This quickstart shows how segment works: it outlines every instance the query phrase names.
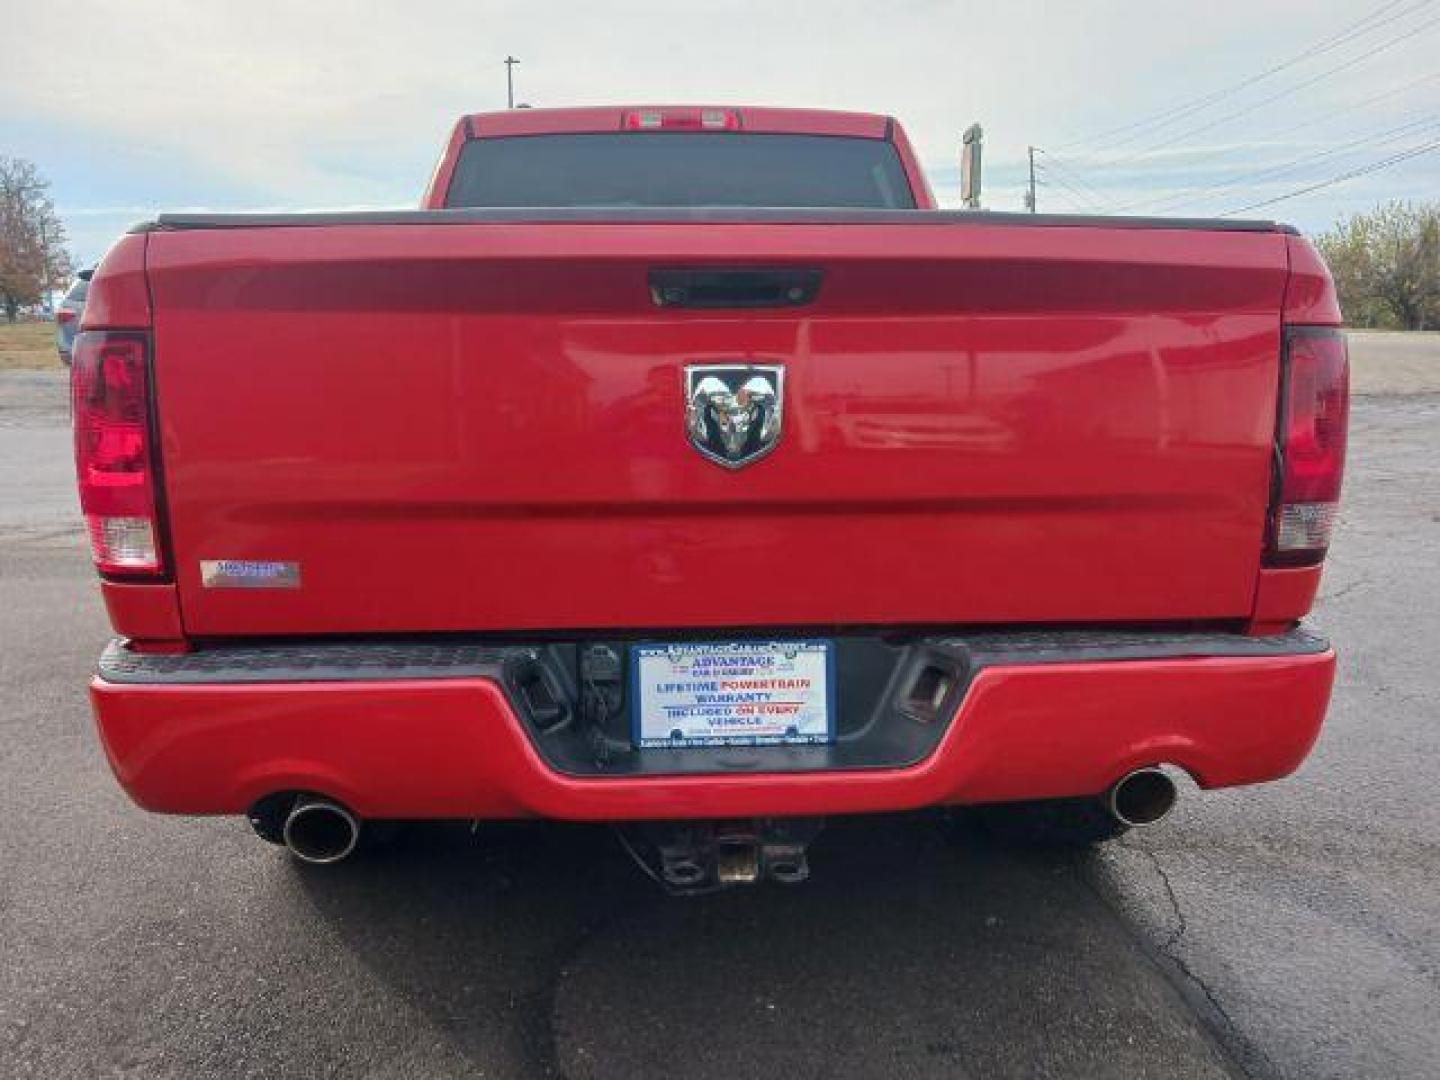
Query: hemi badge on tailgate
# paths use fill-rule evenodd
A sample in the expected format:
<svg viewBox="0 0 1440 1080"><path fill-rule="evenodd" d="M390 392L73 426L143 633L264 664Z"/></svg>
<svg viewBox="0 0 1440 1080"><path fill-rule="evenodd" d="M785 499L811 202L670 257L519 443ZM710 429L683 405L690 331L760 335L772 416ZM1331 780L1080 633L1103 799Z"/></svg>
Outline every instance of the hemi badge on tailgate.
<svg viewBox="0 0 1440 1080"><path fill-rule="evenodd" d="M227 560L201 560L200 565L203 586L207 588L294 589L300 588L300 571L298 562L283 561Z"/></svg>

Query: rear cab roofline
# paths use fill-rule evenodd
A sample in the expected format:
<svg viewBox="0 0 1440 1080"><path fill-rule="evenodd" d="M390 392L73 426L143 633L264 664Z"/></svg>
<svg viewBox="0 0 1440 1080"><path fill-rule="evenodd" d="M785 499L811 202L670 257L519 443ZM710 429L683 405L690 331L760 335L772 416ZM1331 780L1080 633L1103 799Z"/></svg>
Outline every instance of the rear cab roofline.
<svg viewBox="0 0 1440 1080"><path fill-rule="evenodd" d="M905 133L895 118L882 114L814 109L708 105L630 105L540 109L527 108L469 114L461 117L454 126L420 203L423 209L442 209L461 148L470 139L617 132L625 129L627 116L637 112L723 112L735 118L738 130L753 133L831 136L888 140L897 148L918 209L934 209L938 205Z"/></svg>
<svg viewBox="0 0 1440 1080"><path fill-rule="evenodd" d="M544 109L517 109L469 114L460 121L468 138L507 137L561 133L570 134L610 132L624 129L626 115L638 112L682 111L687 113L717 111L733 115L738 121L738 130L769 134L804 134L882 139L888 138L895 124L894 118L881 114L827 110L693 104L689 105L636 105Z"/></svg>

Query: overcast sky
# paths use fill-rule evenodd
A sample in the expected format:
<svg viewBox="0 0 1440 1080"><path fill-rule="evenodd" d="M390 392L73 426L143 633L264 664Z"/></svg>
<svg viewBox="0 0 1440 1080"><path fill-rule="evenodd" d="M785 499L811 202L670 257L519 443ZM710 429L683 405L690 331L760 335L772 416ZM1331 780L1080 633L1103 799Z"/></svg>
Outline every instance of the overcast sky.
<svg viewBox="0 0 1440 1080"><path fill-rule="evenodd" d="M986 127L986 207L1020 209L1028 144L1041 146L1041 210L1110 209L1206 214L1237 210L1440 140L1440 1L1251 0L962 3L925 0L809 2L462 2L348 3L337 0L134 0L56 5L2 0L0 153L33 159L50 178L78 257L92 261L129 224L160 210L407 206L417 200L446 130L459 113L504 107L504 55L517 55L517 97L536 106L656 102L817 106L891 113L909 129L943 202L956 200L959 133L974 120ZM1253 211L1314 230L1385 198L1440 198L1440 151L1432 150L1391 168Z"/></svg>

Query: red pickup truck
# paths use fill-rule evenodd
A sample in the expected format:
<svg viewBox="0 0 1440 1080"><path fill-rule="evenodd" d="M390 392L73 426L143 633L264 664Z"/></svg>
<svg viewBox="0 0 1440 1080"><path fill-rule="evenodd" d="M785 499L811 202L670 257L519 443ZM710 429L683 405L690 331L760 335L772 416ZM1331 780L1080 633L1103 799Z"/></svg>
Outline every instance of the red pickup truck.
<svg viewBox="0 0 1440 1080"><path fill-rule="evenodd" d="M1299 625L1314 597L1338 501L1347 425L1347 359L1334 288L1314 249L1290 228L1264 221L1070 217L938 210L899 125L884 116L757 108L601 108L478 114L459 121L418 212L161 216L119 240L95 275L74 356L73 401L81 501L116 639L102 654L91 697L110 765L136 803L160 813L248 815L258 833L314 863L344 859L372 822L536 817L621 823L660 878L675 887L805 876L805 842L822 816L961 804L1036 837L1089 842L1165 816L1181 769L1205 788L1269 781L1295 770L1317 737L1333 678L1331 647Z"/></svg>

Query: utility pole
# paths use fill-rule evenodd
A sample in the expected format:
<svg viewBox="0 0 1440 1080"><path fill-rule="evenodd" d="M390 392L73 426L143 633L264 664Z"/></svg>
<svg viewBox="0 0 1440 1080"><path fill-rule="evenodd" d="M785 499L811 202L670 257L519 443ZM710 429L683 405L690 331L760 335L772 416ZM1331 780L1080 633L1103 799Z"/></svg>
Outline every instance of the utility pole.
<svg viewBox="0 0 1440 1080"><path fill-rule="evenodd" d="M51 264L47 223L43 219L40 223L40 237L42 262L42 307L47 310L52 306L54 287L51 272Z"/></svg>
<svg viewBox="0 0 1440 1080"><path fill-rule="evenodd" d="M513 67L521 62L512 56L508 55L504 62L507 70L507 108L513 109L515 107L513 81Z"/></svg>
<svg viewBox="0 0 1440 1080"><path fill-rule="evenodd" d="M1036 200L1035 155L1036 150L1035 146L1028 146L1029 181L1025 200L1026 209L1033 214L1037 211Z"/></svg>

